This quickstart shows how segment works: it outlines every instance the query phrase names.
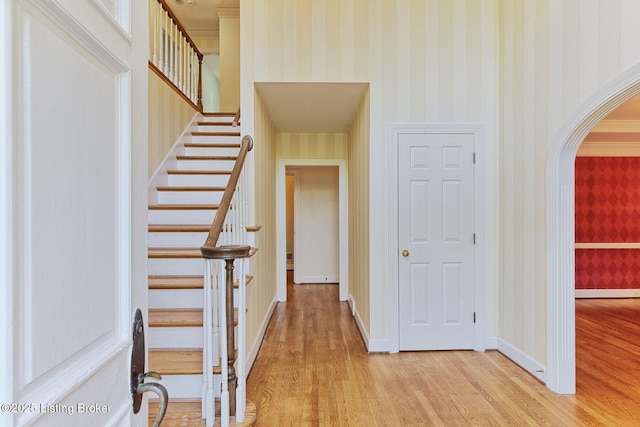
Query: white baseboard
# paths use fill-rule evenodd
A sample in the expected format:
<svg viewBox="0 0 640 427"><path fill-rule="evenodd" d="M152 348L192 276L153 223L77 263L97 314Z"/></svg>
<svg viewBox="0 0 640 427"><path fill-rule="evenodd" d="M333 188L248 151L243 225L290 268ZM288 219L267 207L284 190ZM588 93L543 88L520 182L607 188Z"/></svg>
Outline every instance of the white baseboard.
<svg viewBox="0 0 640 427"><path fill-rule="evenodd" d="M498 337L497 339L497 350L525 370L544 383L547 384L547 377L544 365L541 364L509 343Z"/></svg>
<svg viewBox="0 0 640 427"><path fill-rule="evenodd" d="M485 350L496 350L498 347L498 338L496 337L485 337Z"/></svg>
<svg viewBox="0 0 640 427"><path fill-rule="evenodd" d="M358 311L357 311L355 299L354 299L353 295L349 294L347 301L350 307L357 326L362 338L366 348L369 353L389 352L389 340L374 340L370 339L369 334Z"/></svg>
<svg viewBox="0 0 640 427"><path fill-rule="evenodd" d="M245 364L245 373L249 374L254 363L256 359L265 335L268 326L276 307L278 303L277 296L273 300L262 322L255 340L254 341L247 356Z"/></svg>
<svg viewBox="0 0 640 427"><path fill-rule="evenodd" d="M578 298L636 298L640 297L640 289L581 289L579 290L575 290L575 297Z"/></svg>

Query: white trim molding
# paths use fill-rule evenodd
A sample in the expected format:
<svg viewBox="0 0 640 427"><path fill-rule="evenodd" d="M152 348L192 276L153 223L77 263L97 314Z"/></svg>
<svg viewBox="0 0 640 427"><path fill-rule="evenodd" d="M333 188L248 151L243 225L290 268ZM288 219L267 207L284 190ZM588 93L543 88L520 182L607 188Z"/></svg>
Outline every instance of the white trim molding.
<svg viewBox="0 0 640 427"><path fill-rule="evenodd" d="M577 289L575 292L576 299L597 298L640 298L640 289Z"/></svg>
<svg viewBox="0 0 640 427"><path fill-rule="evenodd" d="M495 216L494 207L494 190L487 184L493 181L486 175L493 172L486 170L487 158L484 136L484 125L474 123L463 123L461 124L393 124L389 126L387 145L389 180L388 216L389 246L388 256L389 271L388 275L389 311L389 334L388 351L392 353L399 352L399 299L398 278L399 272L398 253L398 193L393 190L398 188L398 139L400 134L412 133L435 134L469 134L473 136L475 161L474 174L474 224L477 241L474 260L475 270L475 311L477 315L474 344L474 351L485 351L487 319L484 302L489 298L493 299L493 289L489 290L491 296L487 298L486 277L493 264L494 251L492 247L494 243L490 236L493 228L490 222Z"/></svg>
<svg viewBox="0 0 640 427"><path fill-rule="evenodd" d="M246 358L245 365L245 371L248 376L254 364L262 344L268 326L275 310L277 306L278 302L276 298L274 298L269 307L261 324L255 339L251 346Z"/></svg>
<svg viewBox="0 0 640 427"><path fill-rule="evenodd" d="M574 163L578 148L587 135L598 123L619 106L640 92L640 64L636 64L621 74L611 82L599 90L578 109L552 139L547 159L547 360L546 384L549 389L561 394L574 394L576 389L575 336L575 264L574 227L575 201Z"/></svg>
<svg viewBox="0 0 640 427"><path fill-rule="evenodd" d="M547 382L546 374L544 365L543 365L536 361L526 354L507 342L500 338L497 338L497 350L518 365L544 383Z"/></svg>
<svg viewBox="0 0 640 427"><path fill-rule="evenodd" d="M277 266L276 270L277 284L277 295L278 301L286 302L286 275L287 271L286 244L286 166L337 166L339 177L339 281L339 301L347 301L348 295L348 185L347 163L345 159L293 159L279 159L276 180L276 250Z"/></svg>

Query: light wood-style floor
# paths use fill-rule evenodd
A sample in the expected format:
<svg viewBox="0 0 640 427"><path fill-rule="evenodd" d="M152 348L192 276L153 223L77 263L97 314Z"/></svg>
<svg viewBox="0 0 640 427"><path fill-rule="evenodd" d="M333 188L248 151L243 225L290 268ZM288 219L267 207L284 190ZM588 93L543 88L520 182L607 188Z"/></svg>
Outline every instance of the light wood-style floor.
<svg viewBox="0 0 640 427"><path fill-rule="evenodd" d="M261 350L248 379L248 398L256 404L258 411L258 426L476 426L623 426L640 425L640 300L577 300L577 336L578 390L576 395L562 396L549 391L545 386L496 351L416 352L368 355L346 303L338 302L338 285L289 285L288 302L278 306L269 327Z"/></svg>
<svg viewBox="0 0 640 427"><path fill-rule="evenodd" d="M247 397L257 405L258 414L257 427L357 426L640 426L640 299L576 300L577 395L561 396L549 391L545 386L496 351L416 352L368 355L347 304L338 301L338 285L288 285L288 302L279 304L268 328L264 342L248 379ZM171 416L162 426L203 426L199 404L174 404L169 405Z"/></svg>

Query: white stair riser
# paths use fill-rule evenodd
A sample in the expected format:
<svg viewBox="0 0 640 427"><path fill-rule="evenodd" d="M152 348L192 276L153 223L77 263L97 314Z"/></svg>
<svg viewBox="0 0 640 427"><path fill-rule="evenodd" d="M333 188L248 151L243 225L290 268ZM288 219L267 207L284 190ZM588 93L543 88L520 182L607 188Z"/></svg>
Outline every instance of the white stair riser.
<svg viewBox="0 0 640 427"><path fill-rule="evenodd" d="M196 156L237 156L239 153L239 147L198 147L190 146L185 148L185 155Z"/></svg>
<svg viewBox="0 0 640 427"><path fill-rule="evenodd" d="M162 375L162 380L160 381L166 388L171 399L200 399L202 396L202 389L203 379L202 375ZM214 397L219 397L219 391L221 388L221 382L220 375L214 375Z"/></svg>
<svg viewBox="0 0 640 427"><path fill-rule="evenodd" d="M196 143L200 142L209 143L234 143L239 142L240 136L236 135L188 135L185 140L185 142L191 142Z"/></svg>
<svg viewBox="0 0 640 427"><path fill-rule="evenodd" d="M191 308L203 308L203 289L165 290L154 289L148 291L148 304L150 309L168 309Z"/></svg>
<svg viewBox="0 0 640 427"><path fill-rule="evenodd" d="M219 204L222 197L223 191L158 191L158 204Z"/></svg>
<svg viewBox="0 0 640 427"><path fill-rule="evenodd" d="M185 259L163 258L152 258L148 260L148 274L153 275L192 275L203 274L204 270L204 263L203 259Z"/></svg>
<svg viewBox="0 0 640 427"><path fill-rule="evenodd" d="M149 349L158 349L167 348L182 349L203 348L203 327L149 327L147 333L147 345Z"/></svg>
<svg viewBox="0 0 640 427"><path fill-rule="evenodd" d="M226 186L229 180L229 174L213 175L172 174L168 176L168 185L176 185L185 186L192 185L215 186Z"/></svg>
<svg viewBox="0 0 640 427"><path fill-rule="evenodd" d="M202 246L206 239L208 232L150 232L148 235L148 245L151 247L198 247Z"/></svg>
<svg viewBox="0 0 640 427"><path fill-rule="evenodd" d="M177 168L180 170L231 170L236 162L233 160L178 160Z"/></svg>
<svg viewBox="0 0 640 427"><path fill-rule="evenodd" d="M205 209L201 210L150 210L148 213L148 220L149 224L211 224L215 215L216 210L209 210Z"/></svg>
<svg viewBox="0 0 640 427"><path fill-rule="evenodd" d="M235 116L235 114L230 114L232 115L212 116L205 116L198 118L197 122L203 122L214 123L219 122L228 123L232 123Z"/></svg>
<svg viewBox="0 0 640 427"><path fill-rule="evenodd" d="M239 127L234 127L231 125L231 121L226 122L222 120L218 120L213 122L204 122L208 124L194 126L191 131L198 132L239 132ZM218 123L230 123L228 124L216 124Z"/></svg>

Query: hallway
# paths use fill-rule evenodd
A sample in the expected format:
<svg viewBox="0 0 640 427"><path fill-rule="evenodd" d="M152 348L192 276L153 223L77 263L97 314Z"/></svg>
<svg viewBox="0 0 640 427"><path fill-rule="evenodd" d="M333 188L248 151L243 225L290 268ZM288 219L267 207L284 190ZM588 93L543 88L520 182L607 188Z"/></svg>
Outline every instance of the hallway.
<svg viewBox="0 0 640 427"><path fill-rule="evenodd" d="M597 347L601 348L599 358L608 353L607 345L602 343L603 336L587 336L578 329L578 378L579 390L575 396L555 395L535 379L496 351L411 352L395 354L367 354L347 304L338 300L338 285L294 285L288 284L288 302L279 304L269 325L263 345L248 379L247 397L258 407L258 426L368 426L541 425L558 426L581 425L628 425L640 419L640 410L634 400L637 393L628 364L607 364L606 375L592 376L585 375L594 361L585 352L592 354ZM626 377L627 392L603 394L608 379L615 389L621 376ZM637 355L631 365L637 360L638 348L620 344L620 333L608 333L618 337L618 350ZM626 313L631 316L640 312L640 300L627 300ZM593 322L580 316L582 302L578 301L577 325ZM617 366L621 366L621 372L616 373ZM628 360L629 356L617 356Z"/></svg>

